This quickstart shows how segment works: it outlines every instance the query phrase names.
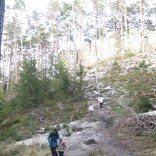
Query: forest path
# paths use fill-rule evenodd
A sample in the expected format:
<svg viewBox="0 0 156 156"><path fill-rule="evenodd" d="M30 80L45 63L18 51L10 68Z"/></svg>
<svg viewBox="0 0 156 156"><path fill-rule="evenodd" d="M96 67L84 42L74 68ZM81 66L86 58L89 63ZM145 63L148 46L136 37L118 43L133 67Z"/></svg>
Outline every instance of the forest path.
<svg viewBox="0 0 156 156"><path fill-rule="evenodd" d="M97 100L91 100L90 102L92 103L95 109L94 112L94 117L97 122L99 122L98 127L96 127L99 135L98 146L97 148L99 149L103 149L106 153L112 156L140 156L142 155L137 155L132 153L127 150L130 149L119 140L116 139L116 134L112 134L116 132L117 132L120 127L120 125L124 119L123 118L121 115L114 115L116 114L111 111L111 107L108 102L104 103L103 108L100 108L100 106Z"/></svg>

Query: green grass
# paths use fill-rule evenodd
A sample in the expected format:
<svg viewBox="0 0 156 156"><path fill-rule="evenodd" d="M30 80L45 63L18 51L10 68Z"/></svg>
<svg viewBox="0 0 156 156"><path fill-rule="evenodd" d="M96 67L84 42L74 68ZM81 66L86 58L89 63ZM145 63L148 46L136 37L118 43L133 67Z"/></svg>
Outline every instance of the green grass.
<svg viewBox="0 0 156 156"><path fill-rule="evenodd" d="M46 100L47 106L45 103L44 107L39 107L34 110L32 110L29 112L20 114L20 112L15 114L14 113L9 116L11 117L6 118L0 125L1 127L0 140L5 141L9 137L10 137L10 141L25 139L29 138L39 130L39 127L43 125L45 121L43 121L37 120L38 116L43 116L46 120L46 124L45 129L48 131L52 130L53 125L59 125L60 123L64 123L64 126L71 121L83 118L86 115L87 111L87 101L85 98L84 100L80 100L75 102L64 101L62 105L63 105L63 109L59 109L58 105L52 101L51 102L51 107L50 104L50 100L48 103ZM35 113L31 113L32 111L37 112ZM12 132L11 129L15 129ZM15 134L11 133L15 132ZM62 127L57 127L60 128Z"/></svg>
<svg viewBox="0 0 156 156"><path fill-rule="evenodd" d="M119 106L112 106L111 109L113 112L118 112L123 111L124 107L121 105L117 105Z"/></svg>
<svg viewBox="0 0 156 156"><path fill-rule="evenodd" d="M127 104L131 107L133 107L134 111L139 112L139 111L141 107L139 106L138 108L138 103L140 102L140 98L141 96L145 96L149 98L150 99L150 103L154 104L156 100L156 97L153 87L155 87L156 78L155 76L156 72L155 71L151 72L148 72L146 62L144 61L142 61L136 66L137 70L135 69L130 70L127 74L123 75L122 72L122 70L116 68L116 70L114 67L116 67L118 66L118 62L114 62L113 67L115 69L112 70L111 68L108 72L108 74L106 73L101 80L104 84L105 85L109 85L113 86L118 89L118 88L122 87L122 92L121 92L124 96L124 90L129 94L125 95L128 99L129 97L129 104ZM112 109L115 113L123 109L117 106L113 106ZM119 89L118 92L120 92L121 91Z"/></svg>

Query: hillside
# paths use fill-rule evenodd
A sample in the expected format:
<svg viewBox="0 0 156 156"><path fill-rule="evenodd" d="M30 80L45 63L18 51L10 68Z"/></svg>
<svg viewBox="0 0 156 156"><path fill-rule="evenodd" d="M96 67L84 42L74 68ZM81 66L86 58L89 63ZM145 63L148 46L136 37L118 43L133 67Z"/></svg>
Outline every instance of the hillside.
<svg viewBox="0 0 156 156"><path fill-rule="evenodd" d="M156 89L155 87L156 77L155 79L156 65L155 61L156 57L156 53L153 51L149 51L144 58L141 53L125 55L118 55L97 63L93 66L86 67L87 74L85 79L88 81L88 88L86 91L85 100L76 102L68 101L58 102L55 106L55 112L49 106L38 108L22 116L23 117L29 116L29 120L25 121L30 123L28 124L23 124L23 133L27 133L25 126L30 126L29 132L31 132L31 128L33 128L32 123L38 120L38 124L40 127L45 129L42 134L33 135L30 133L30 139L15 144L15 142L8 141L2 144L3 151L7 151L8 155L25 156L33 155L42 156L49 153L50 151L46 143L46 139L51 126L62 122L63 125L59 127L62 134L66 135L65 139L68 145L68 151L66 151L66 155L82 156L91 153L95 155L94 150L95 150L102 155L113 156L111 155L120 156L135 156L139 155L148 156L155 156L155 147L156 145L154 132L155 126L155 115L150 119L146 115L141 118L147 119L141 126L139 115L145 111L140 108L140 98L143 96L148 98L150 103L152 106L151 111L155 108L156 95L155 94ZM105 103L104 108L100 109L96 99L98 95L98 87L101 93L107 98L107 102ZM91 118L87 112L87 103L90 102L95 106L94 118ZM18 118L16 113L12 118ZM23 143L31 146L19 145ZM93 142L85 143L90 140L94 140ZM135 124L135 119L138 121ZM149 122L154 122L146 125ZM69 120L66 123L65 120ZM34 128L34 130L38 131Z"/></svg>

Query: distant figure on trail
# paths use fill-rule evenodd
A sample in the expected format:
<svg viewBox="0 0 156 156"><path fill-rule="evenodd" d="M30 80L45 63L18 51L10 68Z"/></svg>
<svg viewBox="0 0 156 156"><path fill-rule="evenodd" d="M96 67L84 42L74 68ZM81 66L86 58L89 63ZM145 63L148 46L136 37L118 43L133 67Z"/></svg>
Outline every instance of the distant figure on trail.
<svg viewBox="0 0 156 156"><path fill-rule="evenodd" d="M91 104L89 104L88 109L90 113L91 116L93 116L94 106Z"/></svg>
<svg viewBox="0 0 156 156"><path fill-rule="evenodd" d="M59 156L65 156L64 153L65 150L67 150L66 144L62 135L60 135L59 139L59 143L58 148Z"/></svg>
<svg viewBox="0 0 156 156"><path fill-rule="evenodd" d="M59 134L57 129L56 128L49 134L48 138L48 142L51 150L52 156L58 156L58 154L56 150L57 146L57 139L59 139L60 134Z"/></svg>
<svg viewBox="0 0 156 156"><path fill-rule="evenodd" d="M97 99L100 105L100 108L102 108L104 102L106 102L106 99L104 97L103 98L101 94Z"/></svg>

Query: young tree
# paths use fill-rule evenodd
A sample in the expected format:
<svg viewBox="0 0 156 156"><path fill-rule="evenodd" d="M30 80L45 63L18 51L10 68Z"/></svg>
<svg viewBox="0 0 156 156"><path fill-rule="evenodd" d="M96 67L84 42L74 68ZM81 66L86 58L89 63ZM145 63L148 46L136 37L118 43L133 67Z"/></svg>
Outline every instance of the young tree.
<svg viewBox="0 0 156 156"><path fill-rule="evenodd" d="M76 73L76 79L75 92L75 96L79 98L80 97L81 99L84 95L85 89L87 83L88 82L84 81L84 77L86 76L86 71L85 73L84 68L80 63L79 68Z"/></svg>
<svg viewBox="0 0 156 156"><path fill-rule="evenodd" d="M64 96L69 96L69 95L71 88L71 79L70 75L64 65L62 61L60 61L55 65L54 78L52 84L53 82L53 87L55 94L55 98L59 98L60 99L64 98Z"/></svg>
<svg viewBox="0 0 156 156"><path fill-rule="evenodd" d="M39 106L38 105L43 102L41 101L43 100L42 95L41 82L39 78L38 77L38 71L36 67L36 60L30 59L26 59L22 62L24 63L21 65L22 70L19 72L19 76L20 78L16 87L17 95L16 99L17 98L19 106L23 108L27 108Z"/></svg>

